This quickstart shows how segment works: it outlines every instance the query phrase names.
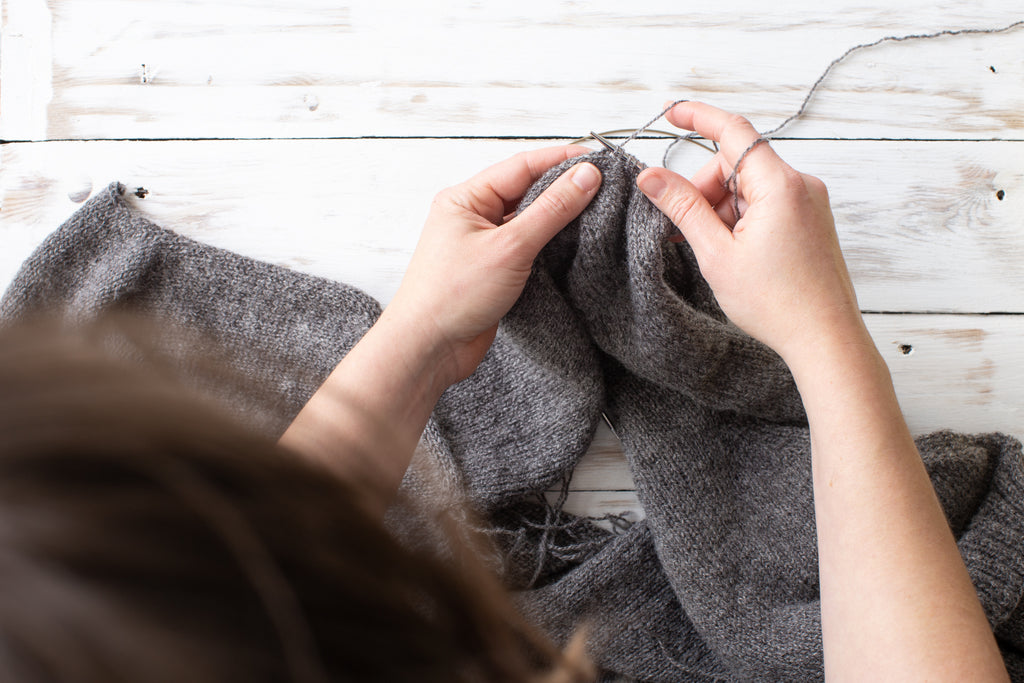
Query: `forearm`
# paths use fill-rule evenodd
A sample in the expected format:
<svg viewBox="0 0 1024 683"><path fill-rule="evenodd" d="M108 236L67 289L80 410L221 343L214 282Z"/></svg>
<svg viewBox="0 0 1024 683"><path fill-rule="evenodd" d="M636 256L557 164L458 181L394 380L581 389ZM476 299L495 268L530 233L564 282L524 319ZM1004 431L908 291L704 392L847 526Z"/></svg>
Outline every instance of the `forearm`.
<svg viewBox="0 0 1024 683"><path fill-rule="evenodd" d="M586 151L576 146L558 146L516 155L437 195L399 290L377 322L343 360L302 410L279 441L282 445L368 483L374 504L382 508L395 494L435 404L447 386L472 374L496 335L498 322L521 295L536 255L548 240L578 215L597 192L601 177L598 169L590 163L578 163L551 184L529 207L506 220L508 208L518 205L527 189L551 167Z"/></svg>
<svg viewBox="0 0 1024 683"><path fill-rule="evenodd" d="M449 384L449 379L442 371L441 350L406 317L388 309L334 370L301 411L280 440L281 445L322 462L346 476L360 479L372 488L370 497L385 507L397 490L428 419L439 397Z"/></svg>
<svg viewBox="0 0 1024 683"><path fill-rule="evenodd" d="M1007 680L1001 657L944 515L898 405L888 369L862 326L832 340L824 340L791 364L810 423L813 480L818 537L825 667L830 678L876 680Z"/></svg>

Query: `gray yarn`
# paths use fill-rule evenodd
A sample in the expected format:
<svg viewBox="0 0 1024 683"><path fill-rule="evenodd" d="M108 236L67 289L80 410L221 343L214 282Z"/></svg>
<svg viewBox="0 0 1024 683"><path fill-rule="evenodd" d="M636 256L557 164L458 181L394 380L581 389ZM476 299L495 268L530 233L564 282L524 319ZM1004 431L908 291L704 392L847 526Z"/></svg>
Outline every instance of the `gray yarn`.
<svg viewBox="0 0 1024 683"><path fill-rule="evenodd" d="M948 29L923 34L889 35L869 42L853 45L831 61L807 91L797 110L771 129L759 133L759 137L749 144L738 156L732 167L733 169L723 184L733 195L733 216L740 217L738 183L738 173L743 160L755 147L773 138L784 128L804 115L814 95L833 69L853 53L890 42L901 42L925 40L966 35L993 35L1011 31L1024 26L1024 20L1018 20L1009 24L995 28L978 28ZM675 101L617 145L617 151L621 152L626 144L639 136L677 104L688 101L687 99L680 99ZM668 144L663 152L662 165L667 167L670 153L676 144L682 141L693 141L698 137L695 132L679 137Z"/></svg>
<svg viewBox="0 0 1024 683"><path fill-rule="evenodd" d="M651 681L820 680L822 675L819 590L807 426L791 376L777 355L727 322L686 245L665 242L672 225L635 188L636 164L604 150L570 160L540 178L522 202L524 208L567 167L586 159L601 168L605 180L592 204L542 251L520 300L501 323L498 337L476 373L441 396L404 486L423 495L439 495L457 486L491 526L502 574L525 614L560 642L587 619L591 653L609 680L615 676ZM308 396L379 315L379 305L352 287L265 264L197 243L162 229L135 213L116 183L84 205L29 258L0 304L0 317L8 321L51 308L76 321L115 306L157 315L202 333L211 347L223 351L253 382L254 392L226 397L242 416L274 436L282 431ZM1005 435L937 432L917 442L1014 680L1024 681L1024 468L1020 443ZM544 490L561 485L586 450L603 411L622 442L647 518L613 534L540 501ZM192 347L174 347L187 373Z"/></svg>

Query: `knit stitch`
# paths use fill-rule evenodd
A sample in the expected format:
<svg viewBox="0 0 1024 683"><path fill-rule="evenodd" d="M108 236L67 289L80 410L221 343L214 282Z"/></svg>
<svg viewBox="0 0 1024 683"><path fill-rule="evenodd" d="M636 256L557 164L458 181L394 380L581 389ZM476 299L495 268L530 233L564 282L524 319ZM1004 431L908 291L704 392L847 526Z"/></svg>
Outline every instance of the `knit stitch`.
<svg viewBox="0 0 1024 683"><path fill-rule="evenodd" d="M635 187L636 163L604 151L570 159L547 173L527 192L520 211L570 165L589 160L602 170L604 181L593 202L541 252L520 300L502 321L496 341L476 372L441 396L403 486L407 492L435 496L457 489L487 521L501 555L500 571L526 615L561 642L586 618L592 655L606 675L651 681L816 680L823 678L819 594L808 431L799 396L786 366L776 354L732 325L721 312L687 245L666 242L674 227ZM0 317L8 321L50 309L78 321L115 306L154 315L198 332L252 381L253 391L224 396L242 417L274 437L280 434L323 379L380 314L376 302L352 287L259 262L164 231L134 211L116 182L88 202L30 256L0 304ZM1024 681L1024 465L1019 442L1003 434L961 435L943 431L916 440L1014 681ZM647 518L615 534L539 502L544 491L564 481L587 449L603 411L622 443ZM186 374L197 349L182 344L172 348Z"/></svg>

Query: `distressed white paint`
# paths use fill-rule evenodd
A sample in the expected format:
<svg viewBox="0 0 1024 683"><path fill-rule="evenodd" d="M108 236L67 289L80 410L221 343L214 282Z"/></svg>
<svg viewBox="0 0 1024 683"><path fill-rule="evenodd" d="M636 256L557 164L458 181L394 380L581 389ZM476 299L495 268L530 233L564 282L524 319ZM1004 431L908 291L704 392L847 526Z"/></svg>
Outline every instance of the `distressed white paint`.
<svg viewBox="0 0 1024 683"><path fill-rule="evenodd" d="M23 143L4 146L0 185L3 219L0 223L0 286L6 286L18 265L43 238L79 205L68 197L81 198L90 185L95 192L113 180L150 190L145 199L132 201L156 222L217 246L359 286L386 303L392 297L411 254L434 193L520 150L543 146L551 141L403 140L86 142ZM827 180L840 234L864 310L884 311L1024 312L1024 163L1024 142L973 142L793 141L776 141L773 146L796 167ZM694 168L708 157L704 151L688 144L671 160L681 170ZM630 146L647 162L659 162L664 141L640 140Z"/></svg>
<svg viewBox="0 0 1024 683"><path fill-rule="evenodd" d="M51 16L45 0L0 0L0 139L43 139L46 135L48 106L52 97L52 65Z"/></svg>
<svg viewBox="0 0 1024 683"><path fill-rule="evenodd" d="M805 0L777 4L740 0L718 3L529 1L497 4L470 0L425 3L415 0L280 3L275 0L165 0L52 0L52 102L45 112L34 106L32 119L7 120L2 131L6 138L314 137L380 135L575 136L590 130L640 125L668 98L704 99L749 114L759 127L769 128L793 112L824 67L848 47L885 36L963 27L999 27L1022 18L1020 0L944 1L824 3ZM787 132L804 137L1024 138L1024 29L1003 35L950 37L934 42L894 43L854 55L830 76L804 120ZM43 5L42 0L2 0L12 8ZM40 82L50 76L36 64L33 79ZM21 65L5 70L5 80L20 71Z"/></svg>
<svg viewBox="0 0 1024 683"><path fill-rule="evenodd" d="M103 142L30 143L6 146L0 181L3 191L3 283L26 254L79 203L87 189L100 190L111 178L150 190L146 198L129 200L157 222L198 239L255 257L357 284L385 302L390 298L409 259L433 193L494 161L542 143L535 141L339 141ZM1019 279L1024 189L1018 143L970 143L787 141L775 145L793 163L828 179L863 301L882 310L928 310L936 303L960 302L970 310L1022 310L1024 297ZM868 324L890 365L910 425L917 433L947 427L965 431L1000 430L1024 434L1024 319L1018 316L868 315ZM602 427L587 458L574 475L570 509L601 515L632 499L632 483L615 439ZM682 166L698 164L705 152L686 147L675 161ZM639 141L641 156L654 161L663 142ZM993 194L997 184L1007 193L1001 202ZM914 349L908 356L897 350L904 343Z"/></svg>
<svg viewBox="0 0 1024 683"><path fill-rule="evenodd" d="M566 136L639 125L671 98L697 98L746 113L764 130L792 113L824 66L849 46L888 35L1004 25L1024 17L1019 0L867 2L723 2L693 6L667 0L640 3L527 0L518 3L303 0L286 4L273 0L0 0L0 138L11 140L115 138L316 138L374 136ZM804 138L913 138L902 142L811 140L773 143L795 167L826 179L862 308L878 311L952 311L969 315L867 315L868 326L889 363L908 421L916 433L947 426L962 431L1002 430L1024 436L1022 317L970 314L1024 309L1024 53L1024 28L1011 33L888 45L852 56L829 77L804 118L784 134ZM548 143L541 140L382 140L37 142L0 146L0 288L40 240L89 196L114 179L150 192L133 203L155 221L203 241L272 262L355 284L386 303L397 286L434 193L513 153ZM567 511L594 515L640 509L615 438L603 426L573 480ZM663 142L637 141L631 149L650 164L658 162ZM694 170L704 153L690 148L671 160L679 170Z"/></svg>

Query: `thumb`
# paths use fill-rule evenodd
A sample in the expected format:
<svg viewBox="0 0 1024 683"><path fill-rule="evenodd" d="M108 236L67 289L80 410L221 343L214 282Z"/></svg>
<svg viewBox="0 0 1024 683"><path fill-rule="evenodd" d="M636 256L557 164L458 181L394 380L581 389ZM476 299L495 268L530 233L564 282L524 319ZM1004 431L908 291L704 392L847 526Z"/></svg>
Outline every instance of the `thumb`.
<svg viewBox="0 0 1024 683"><path fill-rule="evenodd" d="M579 215L596 194L602 179L600 171L591 163L584 162L576 164L566 171L547 188L523 211L503 226L503 230L509 230L531 261L553 236Z"/></svg>
<svg viewBox="0 0 1024 683"><path fill-rule="evenodd" d="M694 185L681 176L665 169L651 168L644 170L637 178L638 187L658 209L662 211L678 227L700 262L714 258L728 248L731 241L731 231L722 221L703 195Z"/></svg>

